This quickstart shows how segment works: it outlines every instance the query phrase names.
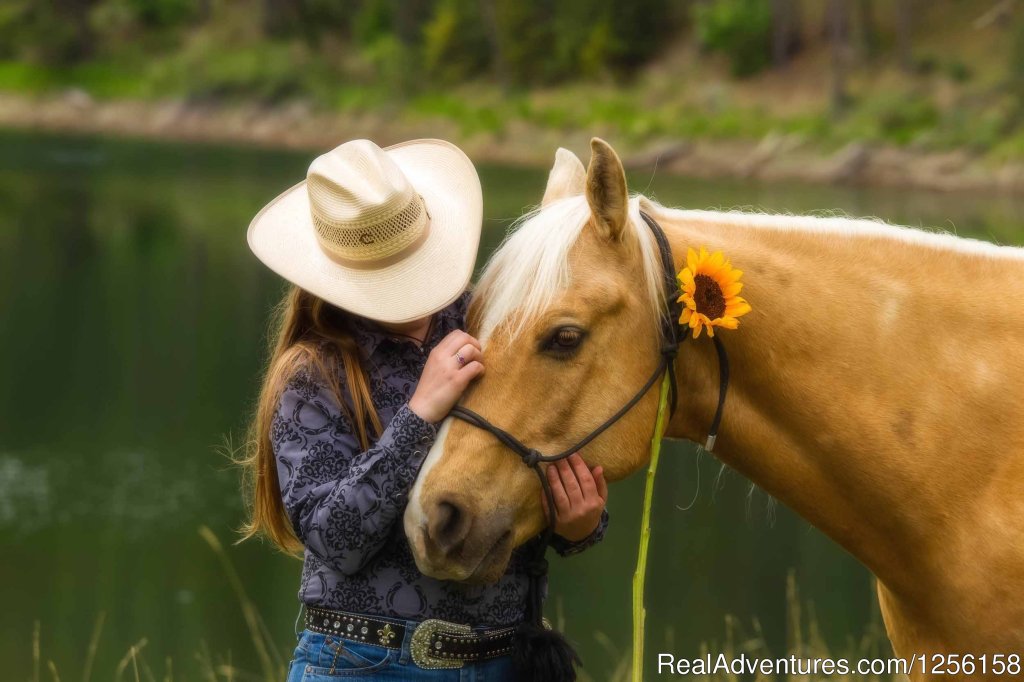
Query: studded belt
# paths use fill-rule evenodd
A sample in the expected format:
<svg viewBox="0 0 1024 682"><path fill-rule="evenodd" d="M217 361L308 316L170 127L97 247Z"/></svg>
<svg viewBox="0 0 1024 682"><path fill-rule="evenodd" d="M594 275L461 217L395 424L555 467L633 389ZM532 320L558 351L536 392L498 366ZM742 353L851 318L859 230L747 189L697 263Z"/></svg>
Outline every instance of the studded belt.
<svg viewBox="0 0 1024 682"><path fill-rule="evenodd" d="M460 668L467 662L496 658L511 653L514 646L515 626L481 631L462 624L453 623L438 619L428 619L417 624L412 633L410 647L413 660L420 668ZM314 607L306 607L305 628L311 631L398 650L403 647L407 626L401 622L376 619L366 615Z"/></svg>

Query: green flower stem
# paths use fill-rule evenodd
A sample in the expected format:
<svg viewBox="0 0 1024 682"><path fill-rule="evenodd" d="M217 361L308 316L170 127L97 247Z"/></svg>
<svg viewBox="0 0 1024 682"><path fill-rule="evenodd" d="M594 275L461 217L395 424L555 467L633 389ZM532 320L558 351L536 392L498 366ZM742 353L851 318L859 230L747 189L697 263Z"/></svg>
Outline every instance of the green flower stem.
<svg viewBox="0 0 1024 682"><path fill-rule="evenodd" d="M657 417L651 443L651 457L646 477L644 499L637 564L632 583L633 636L632 677L633 682L643 682L643 653L645 625L644 593L648 550L650 534L650 522L654 483L665 425L665 417L669 387L669 377L667 372L661 384Z"/></svg>

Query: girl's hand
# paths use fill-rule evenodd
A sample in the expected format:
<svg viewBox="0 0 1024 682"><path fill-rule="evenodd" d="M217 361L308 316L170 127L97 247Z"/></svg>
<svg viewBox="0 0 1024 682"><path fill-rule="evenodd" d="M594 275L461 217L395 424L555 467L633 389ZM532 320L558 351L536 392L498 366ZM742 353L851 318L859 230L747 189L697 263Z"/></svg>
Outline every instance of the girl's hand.
<svg viewBox="0 0 1024 682"><path fill-rule="evenodd" d="M456 403L472 380L484 372L480 343L466 332L457 329L449 333L430 353L414 393L409 402L410 409L426 421L434 423L441 421Z"/></svg>
<svg viewBox="0 0 1024 682"><path fill-rule="evenodd" d="M578 454L574 453L568 458L549 464L546 469L546 475L552 491L556 510L555 532L570 542L578 542L584 540L597 528L607 501L608 493L602 467L596 466L591 470ZM546 516L551 520L546 498L542 493L542 502Z"/></svg>

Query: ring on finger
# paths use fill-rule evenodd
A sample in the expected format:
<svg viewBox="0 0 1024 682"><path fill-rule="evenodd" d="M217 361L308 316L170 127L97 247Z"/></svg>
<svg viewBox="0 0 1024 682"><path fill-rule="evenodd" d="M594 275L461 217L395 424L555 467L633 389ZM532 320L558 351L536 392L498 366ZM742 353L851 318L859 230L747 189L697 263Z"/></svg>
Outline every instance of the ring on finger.
<svg viewBox="0 0 1024 682"><path fill-rule="evenodd" d="M466 363L466 360L461 351L457 352L455 356L458 362L460 367L464 367Z"/></svg>

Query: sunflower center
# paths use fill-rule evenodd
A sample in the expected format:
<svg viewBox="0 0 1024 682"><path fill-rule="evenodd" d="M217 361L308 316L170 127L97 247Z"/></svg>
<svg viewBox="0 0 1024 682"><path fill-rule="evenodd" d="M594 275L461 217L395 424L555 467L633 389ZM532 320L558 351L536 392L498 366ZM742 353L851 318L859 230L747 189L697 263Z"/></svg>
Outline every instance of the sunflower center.
<svg viewBox="0 0 1024 682"><path fill-rule="evenodd" d="M695 288L694 301L697 311L709 319L714 320L723 316L726 308L726 302L721 287L711 276L704 274L699 274L694 277Z"/></svg>

